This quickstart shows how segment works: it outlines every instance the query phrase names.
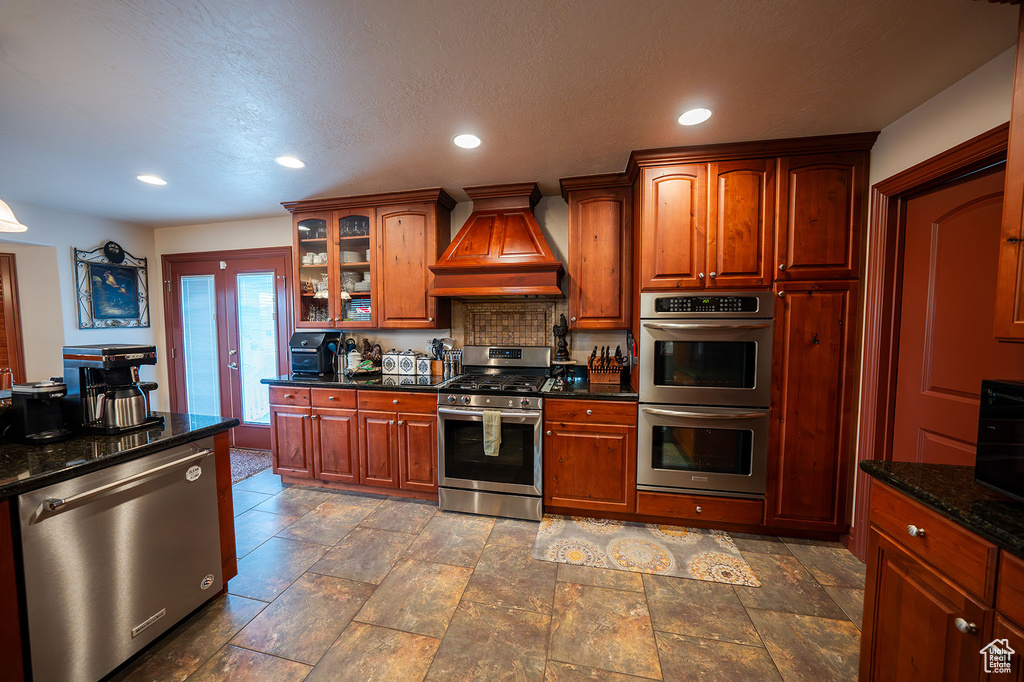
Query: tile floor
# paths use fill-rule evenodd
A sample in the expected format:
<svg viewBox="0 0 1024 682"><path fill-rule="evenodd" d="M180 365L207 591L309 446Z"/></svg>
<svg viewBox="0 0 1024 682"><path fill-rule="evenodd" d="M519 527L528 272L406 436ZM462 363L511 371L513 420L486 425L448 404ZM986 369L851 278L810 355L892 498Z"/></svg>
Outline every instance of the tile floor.
<svg viewBox="0 0 1024 682"><path fill-rule="evenodd" d="M551 563L532 559L536 523L440 512L429 503L284 485L268 469L234 486L239 575L230 581L227 593L204 607L115 676L125 680L429 680L738 679L833 680L856 679L865 566L838 544L733 534L739 548L763 583L760 589Z"/></svg>

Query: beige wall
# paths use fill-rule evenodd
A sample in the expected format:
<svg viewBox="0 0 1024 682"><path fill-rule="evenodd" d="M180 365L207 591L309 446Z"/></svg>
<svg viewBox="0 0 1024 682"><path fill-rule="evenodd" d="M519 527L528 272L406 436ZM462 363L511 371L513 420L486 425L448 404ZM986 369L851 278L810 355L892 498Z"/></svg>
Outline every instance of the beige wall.
<svg viewBox="0 0 1024 682"><path fill-rule="evenodd" d="M128 343L157 344L162 336L162 319L151 309L151 327L120 329L78 329L76 287L72 251L73 247L90 250L112 239L135 256L148 258L150 269L148 279L151 292L157 295L159 282L154 272L153 230L116 221L15 201L8 201L18 220L30 228L25 233L4 233L0 241L0 251L15 252L28 379L34 381L62 375L61 346L67 344ZM156 380L157 373L153 367L145 367L141 374L145 380Z"/></svg>

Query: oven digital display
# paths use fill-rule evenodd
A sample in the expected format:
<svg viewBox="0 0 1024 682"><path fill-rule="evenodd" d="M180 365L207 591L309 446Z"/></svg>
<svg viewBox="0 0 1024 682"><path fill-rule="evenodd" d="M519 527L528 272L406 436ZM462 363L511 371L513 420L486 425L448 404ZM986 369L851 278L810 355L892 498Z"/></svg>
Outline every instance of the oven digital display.
<svg viewBox="0 0 1024 682"><path fill-rule="evenodd" d="M756 313L758 309L758 298L746 296L675 296L673 297L660 297L655 300L655 313L698 313L702 312L717 313L730 313L743 312Z"/></svg>
<svg viewBox="0 0 1024 682"><path fill-rule="evenodd" d="M491 359L513 359L517 360L522 359L522 348L492 348L494 347L488 349L488 357Z"/></svg>

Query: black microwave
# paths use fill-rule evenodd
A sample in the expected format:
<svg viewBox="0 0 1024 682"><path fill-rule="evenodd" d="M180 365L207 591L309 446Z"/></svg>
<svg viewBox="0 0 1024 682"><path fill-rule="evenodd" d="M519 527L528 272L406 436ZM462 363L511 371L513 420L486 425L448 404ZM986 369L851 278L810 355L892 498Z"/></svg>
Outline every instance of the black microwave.
<svg viewBox="0 0 1024 682"><path fill-rule="evenodd" d="M982 384L975 476L976 483L1018 500L1024 501L1024 382L984 380Z"/></svg>

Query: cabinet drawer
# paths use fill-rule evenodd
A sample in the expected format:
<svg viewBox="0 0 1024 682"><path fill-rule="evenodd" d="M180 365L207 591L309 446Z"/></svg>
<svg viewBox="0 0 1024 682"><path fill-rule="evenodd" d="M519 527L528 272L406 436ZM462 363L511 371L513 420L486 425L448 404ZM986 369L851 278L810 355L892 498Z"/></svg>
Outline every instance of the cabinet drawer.
<svg viewBox="0 0 1024 682"><path fill-rule="evenodd" d="M1000 554L998 577L996 595L996 608L1010 620L1020 627L1024 627L1024 560L1003 550Z"/></svg>
<svg viewBox="0 0 1024 682"><path fill-rule="evenodd" d="M872 485L870 507L870 521L909 551L927 562L969 591L991 604L994 596L997 553L996 546L913 500L876 481ZM910 535L913 529L924 530L924 534Z"/></svg>
<svg viewBox="0 0 1024 682"><path fill-rule="evenodd" d="M311 389L312 407L329 408L341 408L354 409L356 406L356 390L350 389L337 389L316 388Z"/></svg>
<svg viewBox="0 0 1024 682"><path fill-rule="evenodd" d="M601 422L619 425L635 426L637 422L637 403L590 400L547 399L544 403L544 421L557 422L593 423Z"/></svg>
<svg viewBox="0 0 1024 682"><path fill-rule="evenodd" d="M297 387L285 386L271 386L269 390L269 403L277 405L285 405L306 406L310 406L310 389Z"/></svg>
<svg viewBox="0 0 1024 682"><path fill-rule="evenodd" d="M763 520L763 501L757 500L665 493L659 493L639 491L637 495L637 513L651 515L712 522L723 522L741 524L761 524Z"/></svg>
<svg viewBox="0 0 1024 682"><path fill-rule="evenodd" d="M359 390L358 395L358 408L362 410L397 411L432 414L436 412L437 402L437 393L420 393L393 391L371 391Z"/></svg>

